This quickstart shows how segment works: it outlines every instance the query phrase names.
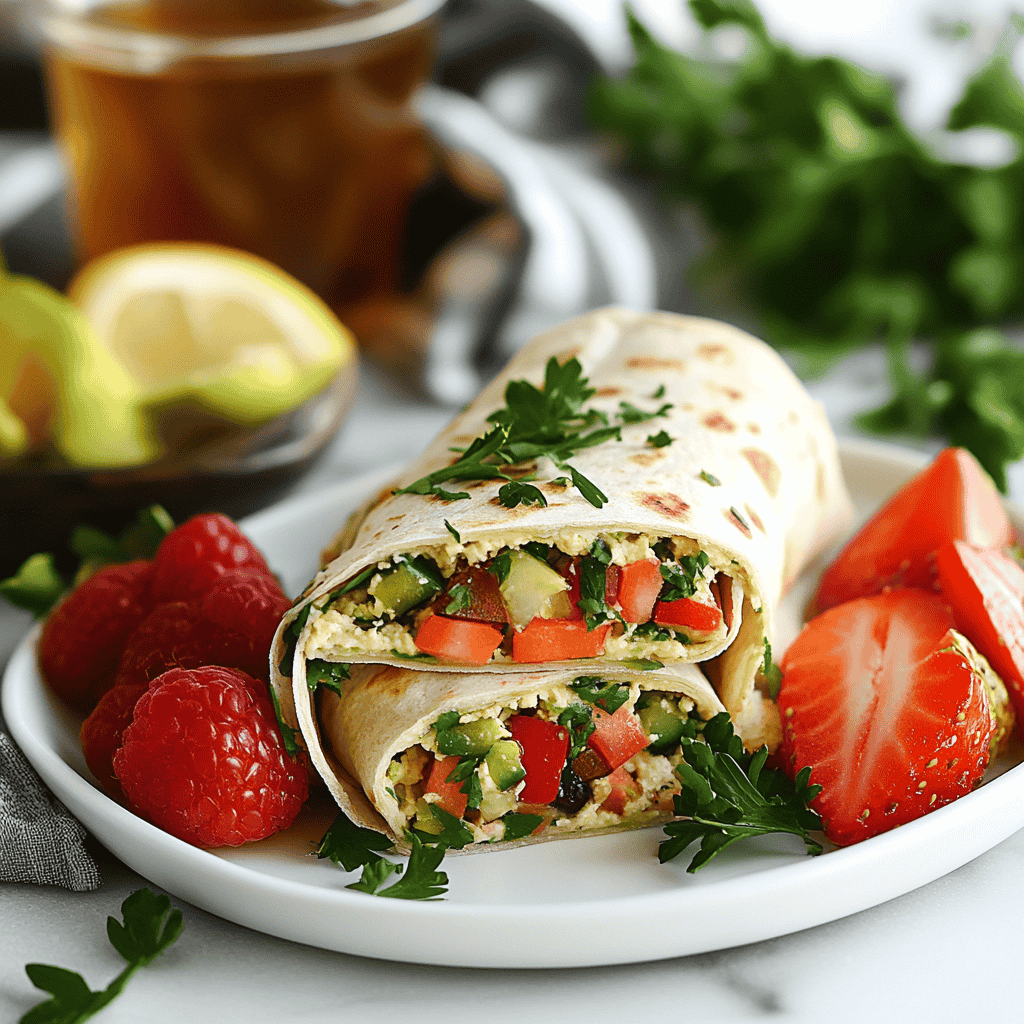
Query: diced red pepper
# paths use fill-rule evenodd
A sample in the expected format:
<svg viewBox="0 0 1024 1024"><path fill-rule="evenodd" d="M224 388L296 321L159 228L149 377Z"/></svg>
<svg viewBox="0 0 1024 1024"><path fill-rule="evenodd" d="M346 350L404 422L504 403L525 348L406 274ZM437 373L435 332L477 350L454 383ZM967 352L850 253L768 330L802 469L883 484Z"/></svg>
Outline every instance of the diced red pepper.
<svg viewBox="0 0 1024 1024"><path fill-rule="evenodd" d="M672 601L658 601L654 609L654 621L660 625L686 627L703 632L712 632L718 628L722 621L722 611L715 605L710 605L688 598Z"/></svg>
<svg viewBox="0 0 1024 1024"><path fill-rule="evenodd" d="M633 623L643 623L649 621L664 581L660 572L660 563L654 560L642 560L629 564L621 569L621 579L618 591L618 602L626 621Z"/></svg>
<svg viewBox="0 0 1024 1024"><path fill-rule="evenodd" d="M638 718L624 705L613 714L609 714L600 708L594 707L592 720L596 728L588 739L587 745L600 756L610 770L617 769L636 753L646 748L650 742Z"/></svg>
<svg viewBox="0 0 1024 1024"><path fill-rule="evenodd" d="M582 620L584 616L578 605L580 598L579 560L576 559L568 565L562 573L569 585L567 592L572 610L568 617L573 620ZM618 599L621 575L621 568L610 564L606 569L605 596L605 604L614 605Z"/></svg>
<svg viewBox="0 0 1024 1024"><path fill-rule="evenodd" d="M486 664L502 642L503 634L499 628L486 623L455 619L439 615L431 615L422 623L415 637L416 647L425 653L447 660L470 664Z"/></svg>
<svg viewBox="0 0 1024 1024"><path fill-rule="evenodd" d="M469 797L460 790L461 782L447 782L448 776L454 771L460 759L458 755L452 755L439 760L435 759L424 787L424 793L438 793L441 799L436 802L441 808L458 818L462 818L466 810Z"/></svg>
<svg viewBox="0 0 1024 1024"><path fill-rule="evenodd" d="M585 621L569 619L547 619L536 617L521 631L513 634L513 661L521 663L533 663L597 657L604 652L605 639L610 628L606 623L588 632Z"/></svg>
<svg viewBox="0 0 1024 1024"><path fill-rule="evenodd" d="M568 730L556 723L525 715L517 715L509 718L505 724L522 750L522 763L526 772L524 788L518 798L521 803L549 804L557 798L562 770L565 763L570 741Z"/></svg>
<svg viewBox="0 0 1024 1024"><path fill-rule="evenodd" d="M607 777L612 786L610 794L600 805L601 810L620 815L624 813L627 804L638 797L642 792L641 786L625 769L619 767Z"/></svg>

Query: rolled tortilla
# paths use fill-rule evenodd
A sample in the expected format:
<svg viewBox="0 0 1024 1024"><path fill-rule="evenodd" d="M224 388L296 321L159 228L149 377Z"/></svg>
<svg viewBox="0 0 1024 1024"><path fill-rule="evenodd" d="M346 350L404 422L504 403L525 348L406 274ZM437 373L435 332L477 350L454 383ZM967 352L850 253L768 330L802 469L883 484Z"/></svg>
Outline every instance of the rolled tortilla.
<svg viewBox="0 0 1024 1024"><path fill-rule="evenodd" d="M559 708L585 703L569 686L581 674L569 668L525 672L457 674L376 666L358 666L341 686L341 695L322 688L315 694L305 685L304 667L298 665L293 692L298 719L311 758L339 806L354 823L388 834L400 850L407 850L406 830L422 824L414 809L436 752L434 725L445 712L458 711L462 722L507 718L517 712L554 718ZM632 777L630 798L624 807L609 809L607 802L614 782L605 775L590 782L585 804L574 810L518 804L514 788L499 795L485 768L478 766L486 790L482 810L467 815L473 840L468 852L505 847L506 815L535 814L544 820L537 834L528 833L515 840L518 844L623 830L658 823L672 818L671 797L678 789L670 758L640 751L625 764ZM600 680L629 688L629 696L619 714L629 712L642 692L664 694L678 711L706 720L725 709L697 666L682 664L645 674L618 664L602 666ZM488 800L503 802L498 811L488 811Z"/></svg>
<svg viewBox="0 0 1024 1024"><path fill-rule="evenodd" d="M537 664L511 662L501 649L483 666L426 659L416 664L415 624L383 621L369 627L358 625L341 592L363 573L395 565L396 558L425 557L448 576L463 565L485 563L499 553L538 541L576 557L604 540L615 564L626 564L649 556L655 542L669 543L676 553L703 551L709 563L701 586L718 583L722 625L706 636L648 640L611 630L599 657L546 664L549 669L592 672L645 659L669 666L701 662L748 745L778 739L777 715L757 683L766 639L771 639L773 610L785 589L805 565L844 529L851 515L835 441L824 413L775 351L750 335L722 323L665 313L645 314L612 308L583 315L537 337L430 446L396 483L400 488L453 461L452 448L464 448L488 430L487 416L503 406L507 383L523 378L540 387L548 359L578 359L596 394L588 403L615 421L623 402L649 413L670 405L655 419L623 425L621 441L608 441L570 456L569 464L596 484L609 500L599 509L564 481L566 472L544 458L530 468L548 504L503 508L496 494L503 481L461 481L447 486L470 493L467 500L443 501L431 495L382 493L347 524L331 553L332 557L285 618L278 635L275 670L299 627L294 664L313 658L350 664L384 664L457 674L535 672ZM279 676L275 685L288 705L292 688ZM663 430L672 443L659 447L647 440Z"/></svg>

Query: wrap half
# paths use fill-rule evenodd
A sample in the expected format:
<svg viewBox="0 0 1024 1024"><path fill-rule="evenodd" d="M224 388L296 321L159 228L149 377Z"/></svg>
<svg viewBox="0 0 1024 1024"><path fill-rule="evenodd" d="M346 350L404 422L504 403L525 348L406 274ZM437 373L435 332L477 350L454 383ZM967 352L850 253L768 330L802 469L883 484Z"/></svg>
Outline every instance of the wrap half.
<svg viewBox="0 0 1024 1024"><path fill-rule="evenodd" d="M401 851L407 851L407 830L436 834L447 826L449 843L459 833L469 851L640 827L672 819L672 796L680 790L673 772L679 761L678 737L725 709L697 666L682 664L643 674L619 665L604 665L599 676L583 676L567 667L537 671L450 674L385 666L358 666L337 693L322 687L314 694L297 675L294 696L298 719L311 758L342 811L357 824L389 834ZM455 782L446 779L462 768Z"/></svg>
<svg viewBox="0 0 1024 1024"><path fill-rule="evenodd" d="M834 438L822 410L774 350L740 330L717 322L665 313L645 314L612 308L585 314L539 336L432 443L396 484L430 493L383 493L350 519L329 554L330 560L285 618L278 635L276 688L290 705L291 689L281 675L292 665L295 691L307 661L415 667L417 680L441 670L456 688L458 675L511 677L543 667L571 676L700 663L748 746L778 740L777 712L757 684L775 604L802 567L843 530L851 516ZM497 478L444 481L440 494L428 485L507 414L515 399L524 408L523 380L550 397L564 385L550 371L573 366L576 359L590 389L576 410L577 439L603 424L620 427L621 438L596 443L510 463L493 456L487 464ZM507 504L521 487L534 503ZM539 403L538 422L551 411Z"/></svg>

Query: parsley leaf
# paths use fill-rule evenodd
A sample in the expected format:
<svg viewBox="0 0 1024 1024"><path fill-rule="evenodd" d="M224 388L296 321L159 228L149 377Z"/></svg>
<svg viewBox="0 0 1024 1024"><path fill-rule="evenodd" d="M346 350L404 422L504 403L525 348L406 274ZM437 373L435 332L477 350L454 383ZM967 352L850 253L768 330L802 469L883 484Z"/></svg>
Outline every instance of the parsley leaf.
<svg viewBox="0 0 1024 1024"><path fill-rule="evenodd" d="M666 386L662 384L652 393L651 397L654 401L660 399L665 396L666 390Z"/></svg>
<svg viewBox="0 0 1024 1024"><path fill-rule="evenodd" d="M92 992L80 974L63 968L35 963L26 965L25 971L35 987L50 994L50 998L27 1012L21 1019L21 1024L77 1024L91 1018L120 995L133 975L141 968L147 966L178 939L183 929L181 910L173 909L167 896L154 894L152 890L144 888L130 894L121 905L122 921L107 917L107 938L128 965L103 991Z"/></svg>
<svg viewBox="0 0 1024 1024"><path fill-rule="evenodd" d="M534 541L523 544L521 548L542 562L546 562L550 553L551 549L549 545L539 542Z"/></svg>
<svg viewBox="0 0 1024 1024"><path fill-rule="evenodd" d="M272 685L268 685L268 689L277 721L283 744L288 755L294 759L300 754L302 748L297 739L298 730L294 729L285 721L279 697L276 690Z"/></svg>
<svg viewBox="0 0 1024 1024"><path fill-rule="evenodd" d="M441 896L447 891L448 877L446 873L437 870L447 850L445 844L425 845L418 836L410 834L409 838L412 846L412 850L404 873L400 879L389 887L379 891L375 895L391 898L415 900L433 900Z"/></svg>
<svg viewBox="0 0 1024 1024"><path fill-rule="evenodd" d="M296 616L285 629L283 634L285 645L281 661L278 667L282 675L290 677L296 648L299 636L304 628L313 609L311 601Z"/></svg>
<svg viewBox="0 0 1024 1024"><path fill-rule="evenodd" d="M585 701L611 714L618 710L629 698L629 685L606 681L598 677L588 676L580 676L570 684L570 688Z"/></svg>
<svg viewBox="0 0 1024 1024"><path fill-rule="evenodd" d="M0 581L0 593L11 605L30 611L36 619L44 619L63 594L66 583L57 571L54 556L49 553L40 553L31 556L21 565L14 576Z"/></svg>
<svg viewBox="0 0 1024 1024"><path fill-rule="evenodd" d="M608 607L605 597L606 591L607 563L599 557L588 555L582 558L579 563L580 597L577 604L585 619L588 631L593 630L598 626L615 618L616 614Z"/></svg>
<svg viewBox="0 0 1024 1024"><path fill-rule="evenodd" d="M511 553L508 549L499 553L492 561L487 570L497 577L499 585L505 582L511 570Z"/></svg>
<svg viewBox="0 0 1024 1024"><path fill-rule="evenodd" d="M706 471L702 470L699 478L711 486L721 486L721 481L714 475Z"/></svg>
<svg viewBox="0 0 1024 1024"><path fill-rule="evenodd" d="M343 696L343 681L351 678L350 664L333 662L322 659L307 659L306 678L306 683L309 690L314 691L320 686L327 688L339 696Z"/></svg>
<svg viewBox="0 0 1024 1024"><path fill-rule="evenodd" d="M677 562L663 561L659 568L662 577L666 584L658 599L664 601L671 601L692 597L697 591L696 579L710 562L706 552L701 551L695 556L684 556Z"/></svg>
<svg viewBox="0 0 1024 1024"><path fill-rule="evenodd" d="M766 636L764 642L764 656L760 672L767 682L770 696L773 700L777 700L782 682L782 673L778 666L773 662L771 645Z"/></svg>
<svg viewBox="0 0 1024 1024"><path fill-rule="evenodd" d="M441 831L436 834L414 830L416 836L420 838L424 843L433 844L439 843L448 848L460 849L472 842L472 834L465 822L436 804L430 804L431 813L442 826Z"/></svg>
<svg viewBox="0 0 1024 1024"><path fill-rule="evenodd" d="M347 871L352 871L380 859L376 853L390 850L393 845L391 840L380 832L359 826L352 822L343 812L339 812L334 821L322 838L315 851L316 858L329 859Z"/></svg>
<svg viewBox="0 0 1024 1024"><path fill-rule="evenodd" d="M672 403L665 403L657 411L642 411L628 402L622 401L619 405L619 411L616 416L625 424L634 424L648 421L654 418L665 416L669 410L673 408Z"/></svg>
<svg viewBox="0 0 1024 1024"><path fill-rule="evenodd" d="M586 746L587 741L596 729L593 719L592 708L586 704L573 703L559 713L557 720L558 724L564 727L569 731L570 739L570 746L566 760L570 763L581 754Z"/></svg>
<svg viewBox="0 0 1024 1024"><path fill-rule="evenodd" d="M461 537L459 532L445 519L444 522L444 526L451 535L457 542L461 543Z"/></svg>
<svg viewBox="0 0 1024 1024"><path fill-rule="evenodd" d="M541 825L544 819L540 815L509 812L500 819L505 825L502 841L510 841L530 835Z"/></svg>
<svg viewBox="0 0 1024 1024"><path fill-rule="evenodd" d="M752 755L744 751L739 737L735 736L728 714L723 712L704 724L702 740L685 736L680 741L683 760L676 769L683 790L674 798L675 812L688 820L668 823L664 829L669 838L659 844L659 860L664 863L680 855L693 843L699 841L700 847L687 869L692 874L722 850L743 838L774 833L791 833L802 839L809 854L822 853L822 847L807 834L822 827L820 818L807 804L820 792L821 786L809 785L810 768L805 768L793 782L780 770L763 768L769 751L764 747Z"/></svg>
<svg viewBox="0 0 1024 1024"><path fill-rule="evenodd" d="M607 416L599 410L582 406L595 394L575 357L560 365L553 356L546 365L544 387L539 389L525 380L509 381L505 391L505 406L487 417L492 427L468 446L451 465L439 469L395 492L431 495L447 500L470 497L467 492L448 492L439 485L452 480L504 480L499 492L499 501L510 509L522 503L547 504L540 488L508 476L507 468L546 457L569 474L573 484L591 504L601 508L608 499L594 483L566 463L577 452L611 440L621 440L621 428L608 426Z"/></svg>
<svg viewBox="0 0 1024 1024"><path fill-rule="evenodd" d="M364 892L369 895L384 895L378 891L385 881L392 875L402 871L402 865L382 857L378 857L363 866L360 879L356 882L346 885L347 889Z"/></svg>
<svg viewBox="0 0 1024 1024"><path fill-rule="evenodd" d="M666 447L672 444L674 439L663 430L656 434L648 435L647 439L647 443L654 448L659 448Z"/></svg>
<svg viewBox="0 0 1024 1024"><path fill-rule="evenodd" d="M450 589L448 596L448 602L445 608L445 615L453 615L472 607L473 601L472 590L468 585L462 584L457 584Z"/></svg>

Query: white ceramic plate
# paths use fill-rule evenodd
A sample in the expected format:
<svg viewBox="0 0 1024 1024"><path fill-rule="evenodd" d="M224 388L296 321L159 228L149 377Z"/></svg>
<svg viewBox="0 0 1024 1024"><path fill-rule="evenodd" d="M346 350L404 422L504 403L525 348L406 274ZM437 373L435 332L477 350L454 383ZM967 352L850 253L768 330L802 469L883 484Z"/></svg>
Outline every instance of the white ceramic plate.
<svg viewBox="0 0 1024 1024"><path fill-rule="evenodd" d="M988 850L1024 824L1024 767L1020 750L992 770L984 787L921 819L856 846L809 858L798 840L787 837L737 844L692 877L684 871L689 855L665 866L656 861L661 829L559 842L444 861L451 885L443 902L419 903L373 897L344 889L355 877L309 855L313 845L333 819L332 807L309 807L289 831L240 849L208 852L187 845L139 819L101 793L86 768L77 739L79 723L50 698L36 671L34 652L37 630L17 650L4 677L3 711L13 735L47 784L105 846L140 874L180 898L237 923L277 936L325 948L375 957L448 966L550 968L628 963L709 951L782 935L849 915L924 885ZM315 571L317 555L350 509L392 477L390 471L354 480L326 493L295 499L249 519L244 525L295 594ZM860 514L866 515L925 462L919 455L876 444L846 443L842 463ZM781 616L780 651L794 634L813 580L810 573L787 598Z"/></svg>

